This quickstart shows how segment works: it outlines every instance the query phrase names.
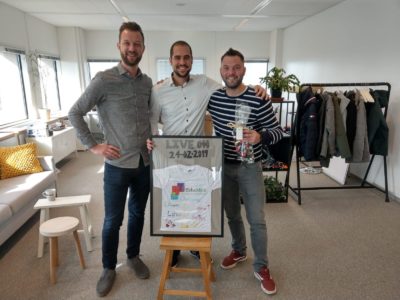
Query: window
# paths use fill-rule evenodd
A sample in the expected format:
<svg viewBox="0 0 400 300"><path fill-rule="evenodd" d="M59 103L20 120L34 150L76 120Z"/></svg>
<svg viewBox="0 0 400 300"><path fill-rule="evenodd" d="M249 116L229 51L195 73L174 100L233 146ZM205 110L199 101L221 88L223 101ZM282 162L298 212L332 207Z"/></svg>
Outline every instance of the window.
<svg viewBox="0 0 400 300"><path fill-rule="evenodd" d="M172 70L172 68L169 62L169 59L161 58L163 59L157 59L156 63L157 65L157 81L159 81L171 76ZM205 67L205 59L197 59L193 59L192 69L190 73L193 74L204 74Z"/></svg>
<svg viewBox="0 0 400 300"><path fill-rule="evenodd" d="M23 51L12 50L8 49L3 49L0 53L0 126L1 126L28 119L28 110L25 91L25 86L29 86L29 82L27 76L27 64L26 57Z"/></svg>
<svg viewBox="0 0 400 300"><path fill-rule="evenodd" d="M93 79L95 75L99 72L113 67L116 66L119 61L117 60L88 60L89 69L90 79Z"/></svg>
<svg viewBox="0 0 400 300"><path fill-rule="evenodd" d="M51 112L56 112L61 110L61 106L59 88L59 82L58 80L60 76L59 72L61 71L60 65L60 61L58 58L46 56L39 55L38 60L38 68L40 80L40 84L42 99L43 107L51 110Z"/></svg>
<svg viewBox="0 0 400 300"><path fill-rule="evenodd" d="M252 85L262 85L265 89L265 83L261 84L260 83L260 77L264 77L267 73L268 69L268 60L247 60L249 61L245 61L246 73L243 79L243 83L247 85L251 84Z"/></svg>

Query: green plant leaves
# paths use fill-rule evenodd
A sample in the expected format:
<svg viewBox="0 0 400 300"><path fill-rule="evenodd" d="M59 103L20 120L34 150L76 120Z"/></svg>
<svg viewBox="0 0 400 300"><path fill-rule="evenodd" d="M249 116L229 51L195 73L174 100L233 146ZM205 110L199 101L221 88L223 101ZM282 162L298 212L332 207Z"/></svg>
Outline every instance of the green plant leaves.
<svg viewBox="0 0 400 300"><path fill-rule="evenodd" d="M266 76L260 78L261 82L261 83L265 83L270 89L273 89L285 91L293 91L298 87L300 86L300 82L296 75L292 74L286 75L286 71L282 68L273 67L270 71L269 70Z"/></svg>

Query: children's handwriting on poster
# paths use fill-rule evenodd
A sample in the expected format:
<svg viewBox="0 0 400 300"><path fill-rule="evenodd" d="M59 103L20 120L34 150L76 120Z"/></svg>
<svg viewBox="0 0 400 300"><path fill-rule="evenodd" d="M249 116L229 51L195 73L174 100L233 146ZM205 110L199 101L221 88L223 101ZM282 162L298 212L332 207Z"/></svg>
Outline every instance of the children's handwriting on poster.
<svg viewBox="0 0 400 300"><path fill-rule="evenodd" d="M210 148L210 144L209 140L204 140L200 139L196 140L190 139L170 139L166 141L166 148L169 154L169 158L175 159L178 158L189 158L187 159L196 158L204 158L208 157L208 149Z"/></svg>

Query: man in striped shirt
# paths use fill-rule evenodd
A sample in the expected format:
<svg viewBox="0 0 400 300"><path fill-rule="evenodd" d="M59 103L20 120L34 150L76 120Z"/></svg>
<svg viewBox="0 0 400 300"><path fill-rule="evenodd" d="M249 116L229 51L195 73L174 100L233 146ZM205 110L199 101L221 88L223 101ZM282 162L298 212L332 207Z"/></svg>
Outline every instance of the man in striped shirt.
<svg viewBox="0 0 400 300"><path fill-rule="evenodd" d="M247 259L245 230L241 214L241 204L238 194L242 195L248 223L250 224L251 242L255 257L253 264L255 278L261 281L261 289L268 294L276 294L276 285L269 273L267 251L267 231L264 212L265 194L261 162L262 150L262 144L268 145L278 142L282 137L283 132L274 113L271 101L265 101L255 95L254 90L241 82L245 74L244 59L243 55L238 51L230 48L221 58L220 73L226 87L215 91L210 98L208 109L212 117L216 136L224 136L224 155L225 159L223 185L223 200L225 211L232 237L232 252L222 260L221 266L224 270L235 267L238 263ZM237 150L237 145L252 145L252 160L244 159ZM237 123L238 104L247 107L249 114L241 124ZM238 133L243 129L242 136Z"/></svg>
<svg viewBox="0 0 400 300"><path fill-rule="evenodd" d="M170 48L170 56L169 60L173 71L170 77L155 85L152 90L150 104L150 121L153 134L157 134L158 130L158 122L163 123L163 135L169 135L198 136L204 135L204 122L208 101L212 93L223 86L220 84L204 75L194 75L190 74L193 62L192 47L185 41L180 40L173 43ZM256 93L264 99L266 96L266 92L261 86L255 86ZM172 266L177 266L180 250L175 250L173 253ZM153 146L152 141L148 140L146 144L150 152ZM195 251L189 251L192 255L200 259L199 252Z"/></svg>

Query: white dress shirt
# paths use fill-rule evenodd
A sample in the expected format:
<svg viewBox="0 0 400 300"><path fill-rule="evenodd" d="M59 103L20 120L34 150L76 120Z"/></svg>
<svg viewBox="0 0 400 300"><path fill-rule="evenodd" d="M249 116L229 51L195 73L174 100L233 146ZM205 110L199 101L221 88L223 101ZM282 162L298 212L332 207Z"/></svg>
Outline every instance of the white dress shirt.
<svg viewBox="0 0 400 300"><path fill-rule="evenodd" d="M163 125L162 131L164 135L191 135L193 136L204 135L204 119L209 99L212 93L216 90L222 87L222 85L204 75L190 75L190 79L182 86L176 86L171 77L156 85L152 89L150 107L150 119L153 134L158 134L158 121Z"/></svg>

